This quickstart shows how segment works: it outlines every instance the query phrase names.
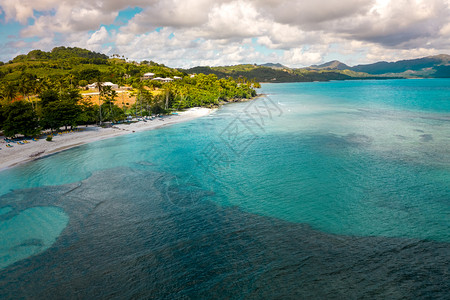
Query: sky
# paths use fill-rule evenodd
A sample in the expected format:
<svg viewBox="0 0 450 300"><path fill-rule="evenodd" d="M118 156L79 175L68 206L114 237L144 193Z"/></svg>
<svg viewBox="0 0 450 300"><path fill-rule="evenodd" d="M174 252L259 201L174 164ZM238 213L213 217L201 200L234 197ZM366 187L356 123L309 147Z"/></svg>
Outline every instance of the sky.
<svg viewBox="0 0 450 300"><path fill-rule="evenodd" d="M79 47L109 55L118 54L134 61L150 60L173 67L220 66L247 63L281 63L290 67L300 67L323 63L335 59L350 65L415 58L439 54L450 54L450 0L214 0L34 0L0 0L0 61L6 62L20 54L25 54L34 49L49 51L56 46Z"/></svg>

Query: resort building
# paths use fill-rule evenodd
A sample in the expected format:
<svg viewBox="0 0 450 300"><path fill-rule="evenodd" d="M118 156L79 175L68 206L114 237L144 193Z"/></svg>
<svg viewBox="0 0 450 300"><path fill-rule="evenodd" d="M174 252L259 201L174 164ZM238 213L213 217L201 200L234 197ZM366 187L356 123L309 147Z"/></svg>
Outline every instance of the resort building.
<svg viewBox="0 0 450 300"><path fill-rule="evenodd" d="M153 73L145 73L142 78L143 80L150 79L154 79L152 78L156 75Z"/></svg>
<svg viewBox="0 0 450 300"><path fill-rule="evenodd" d="M111 88L111 89L115 90L113 89L118 89L118 85L110 82L104 82L103 85L105 87L110 86Z"/></svg>
<svg viewBox="0 0 450 300"><path fill-rule="evenodd" d="M104 87L108 86L112 88L110 89L116 90L114 89L118 89L118 85L110 82L104 82L100 84ZM90 89L93 89L94 90L98 89L97 83L96 82L91 84L90 83L87 87Z"/></svg>
<svg viewBox="0 0 450 300"><path fill-rule="evenodd" d="M169 78L164 78L158 77L151 80L153 80L158 81L164 83L173 81L175 79Z"/></svg>

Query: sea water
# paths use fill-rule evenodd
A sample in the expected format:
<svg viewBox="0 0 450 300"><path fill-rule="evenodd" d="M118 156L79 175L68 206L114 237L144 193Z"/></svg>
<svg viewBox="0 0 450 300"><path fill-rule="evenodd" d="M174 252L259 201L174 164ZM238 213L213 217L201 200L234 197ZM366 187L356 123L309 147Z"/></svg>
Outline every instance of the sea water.
<svg viewBox="0 0 450 300"><path fill-rule="evenodd" d="M450 79L418 80L349 81L314 83L264 84L260 92L266 95L253 101L225 105L209 116L157 130L133 134L88 144L0 172L0 297L189 298L374 298L447 297L449 288L450 224Z"/></svg>

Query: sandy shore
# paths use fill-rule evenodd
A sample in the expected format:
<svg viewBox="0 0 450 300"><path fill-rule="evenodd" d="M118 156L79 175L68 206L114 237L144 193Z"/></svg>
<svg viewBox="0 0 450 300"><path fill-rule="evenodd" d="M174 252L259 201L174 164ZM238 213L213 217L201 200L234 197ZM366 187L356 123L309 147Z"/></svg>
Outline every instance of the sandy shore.
<svg viewBox="0 0 450 300"><path fill-rule="evenodd" d="M214 110L206 108L192 108L186 111L180 112L176 115L171 115L145 122L141 121L136 123L114 125L113 128L101 128L96 126L80 127L84 131L67 133L53 137L52 141L48 142L44 139L33 141L23 145L12 143L13 147L11 148L6 147L6 143L2 138L0 142L0 170L11 167L32 160L84 144L100 140L119 136L136 132L155 129L160 127L187 121L204 116L208 115Z"/></svg>

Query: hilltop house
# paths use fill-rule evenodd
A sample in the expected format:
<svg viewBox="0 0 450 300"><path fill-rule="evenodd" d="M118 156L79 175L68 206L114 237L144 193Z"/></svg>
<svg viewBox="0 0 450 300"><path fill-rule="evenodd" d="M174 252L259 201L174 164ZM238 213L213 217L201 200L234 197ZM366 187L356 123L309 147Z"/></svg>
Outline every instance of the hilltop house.
<svg viewBox="0 0 450 300"><path fill-rule="evenodd" d="M152 78L156 75L153 73L144 73L142 78L143 80L150 79L154 79Z"/></svg>

